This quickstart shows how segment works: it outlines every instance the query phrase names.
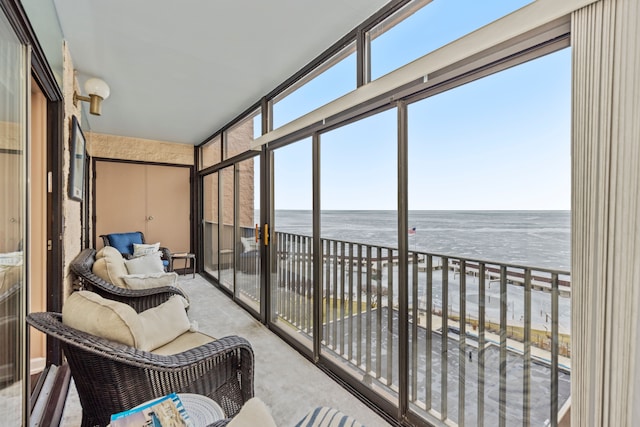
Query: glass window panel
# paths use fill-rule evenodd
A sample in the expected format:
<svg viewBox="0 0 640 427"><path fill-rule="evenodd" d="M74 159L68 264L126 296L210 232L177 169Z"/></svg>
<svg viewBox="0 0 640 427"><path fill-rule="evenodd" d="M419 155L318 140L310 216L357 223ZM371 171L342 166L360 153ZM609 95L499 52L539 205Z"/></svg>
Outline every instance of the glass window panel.
<svg viewBox="0 0 640 427"><path fill-rule="evenodd" d="M261 113L254 116L253 121L253 138L254 140L261 136L262 134L262 115Z"/></svg>
<svg viewBox="0 0 640 427"><path fill-rule="evenodd" d="M321 286L323 298L323 352L345 363L355 360L351 367L355 375L369 378L372 388L383 396L397 398L398 376L398 326L396 309L398 292L397 258L398 254L397 199L397 109L391 109L321 135L321 226L323 273Z"/></svg>
<svg viewBox="0 0 640 427"><path fill-rule="evenodd" d="M241 243L236 245L236 291L237 297L245 302L259 312L260 308L260 275L261 271L260 258L261 241L256 241L255 234L255 228L260 222L260 158L258 156L237 164L238 190L238 218L237 241Z"/></svg>
<svg viewBox="0 0 640 427"><path fill-rule="evenodd" d="M234 166L230 166L220 171L220 180L221 194L219 204L220 223L219 232L219 269L220 273L219 280L220 284L234 292L234 263L235 245L236 243L234 230L235 224L235 202L234 179Z"/></svg>
<svg viewBox="0 0 640 427"><path fill-rule="evenodd" d="M0 410L2 414L2 425L19 426L24 425L22 417L26 396L22 393L25 388L23 374L25 370L24 364L27 357L23 325L25 325L25 273L24 250L27 222L25 213L26 177L26 76L24 47L20 43L2 12L0 12L0 396Z"/></svg>
<svg viewBox="0 0 640 427"><path fill-rule="evenodd" d="M437 411L446 403L449 418L457 423L459 384L465 385L465 424L475 425L478 417L477 408L479 322L482 314L485 320L484 380L485 384L484 425L498 425L500 380L499 368L504 362L508 368L506 402L507 425L523 425L523 353L512 349L523 349L526 266L538 285L531 292L531 345L538 362L532 364L531 425L543 425L549 417L551 384L549 363L550 297L551 270L569 271L570 265L571 148L571 50L565 49L478 80L409 105L408 116L409 194L410 302L412 317L421 327L411 339L417 341L415 359L426 362L413 364L410 382L416 411L427 403L426 397L430 395L432 407ZM559 324L564 361L570 364L570 297L561 297ZM560 368L560 408L570 397L570 374ZM441 371L448 364L446 402L441 392ZM508 350L503 361L498 346L501 334L507 337ZM506 314L507 330L500 330L501 310ZM458 366L465 362L465 379L458 378ZM432 333L424 329L429 317L432 323ZM432 352L427 352L427 337L432 341ZM570 280L570 275L561 274L561 280ZM448 338L442 335L442 330L449 330Z"/></svg>
<svg viewBox="0 0 640 427"><path fill-rule="evenodd" d="M527 4L532 3L532 0L491 0L487 1L469 0L422 0L412 2L375 27L366 34L370 42L371 80L374 80L404 65L516 10Z"/></svg>
<svg viewBox="0 0 640 427"><path fill-rule="evenodd" d="M356 75L356 63L355 42L334 56L274 100L273 111L273 128L275 129L324 105L355 89L357 84Z"/></svg>
<svg viewBox="0 0 640 427"><path fill-rule="evenodd" d="M254 140L256 131L255 127L256 123L256 119L260 116L259 110L257 110L240 121L228 130L225 133L225 153L224 158L225 160L250 149L250 143ZM258 131L262 129L259 127Z"/></svg>
<svg viewBox="0 0 640 427"><path fill-rule="evenodd" d="M47 61L51 68L58 85L62 88L63 82L63 36L54 2L43 2L36 0L25 0L21 2L36 33L39 42L46 56ZM91 129L82 122L82 128L86 131Z"/></svg>
<svg viewBox="0 0 640 427"><path fill-rule="evenodd" d="M199 170L205 169L218 163L221 161L221 136L217 136L209 141L204 145L200 147L200 159Z"/></svg>
<svg viewBox="0 0 640 427"><path fill-rule="evenodd" d="M203 213L204 227L203 231L204 253L204 267L205 271L217 279L219 279L219 205L219 187L218 185L219 173L217 172L203 177Z"/></svg>
<svg viewBox="0 0 640 427"><path fill-rule="evenodd" d="M274 213L272 222L273 228L270 239L272 267L272 310L274 322L281 324L283 330L312 350L313 320L313 304L312 225L312 144L309 138L278 149L273 152L274 176Z"/></svg>

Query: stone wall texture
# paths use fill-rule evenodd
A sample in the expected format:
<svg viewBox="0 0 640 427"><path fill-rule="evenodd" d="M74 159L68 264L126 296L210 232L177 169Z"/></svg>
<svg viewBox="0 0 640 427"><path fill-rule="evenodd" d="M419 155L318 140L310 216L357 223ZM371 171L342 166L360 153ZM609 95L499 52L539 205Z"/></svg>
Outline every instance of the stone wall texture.
<svg viewBox="0 0 640 427"><path fill-rule="evenodd" d="M212 140L211 140L201 147L200 156L200 161L199 170L201 170L214 165L221 161L221 140L220 136L218 136Z"/></svg>
<svg viewBox="0 0 640 427"><path fill-rule="evenodd" d="M65 178L63 182L63 212L64 218L63 241L63 251L64 297L68 296L72 291L72 279L69 268L71 262L82 248L82 211L80 202L70 199L68 194L70 163L70 138L72 118L74 114L81 122L81 113L80 102L76 107L73 102L74 90L78 90L78 83L75 74L73 64L68 46L65 41L63 48L63 81L64 111L63 142L65 140L63 158L63 173Z"/></svg>
<svg viewBox="0 0 640 427"><path fill-rule="evenodd" d="M194 147L191 145L171 142L152 140L123 136L103 134L91 132L87 132L86 135L89 154L93 157L114 159L187 165L194 165Z"/></svg>

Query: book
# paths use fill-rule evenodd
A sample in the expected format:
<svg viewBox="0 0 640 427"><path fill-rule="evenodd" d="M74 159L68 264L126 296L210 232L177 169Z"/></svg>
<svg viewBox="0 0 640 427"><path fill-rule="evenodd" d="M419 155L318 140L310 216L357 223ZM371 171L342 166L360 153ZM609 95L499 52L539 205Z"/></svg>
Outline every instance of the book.
<svg viewBox="0 0 640 427"><path fill-rule="evenodd" d="M110 427L195 427L187 412L182 402L177 394L173 393L166 396L147 402L132 409L111 415Z"/></svg>

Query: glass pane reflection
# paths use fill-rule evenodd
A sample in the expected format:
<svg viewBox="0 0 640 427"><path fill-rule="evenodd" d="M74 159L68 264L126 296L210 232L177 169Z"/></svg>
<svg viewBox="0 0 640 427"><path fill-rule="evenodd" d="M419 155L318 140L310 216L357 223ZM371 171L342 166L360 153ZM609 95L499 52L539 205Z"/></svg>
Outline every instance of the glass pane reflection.
<svg viewBox="0 0 640 427"><path fill-rule="evenodd" d="M3 14L0 13L0 412L3 416L2 426L22 426L23 402L27 399L23 394L23 378L25 353L24 334L24 272L23 251L25 232L25 147L26 77L24 49Z"/></svg>

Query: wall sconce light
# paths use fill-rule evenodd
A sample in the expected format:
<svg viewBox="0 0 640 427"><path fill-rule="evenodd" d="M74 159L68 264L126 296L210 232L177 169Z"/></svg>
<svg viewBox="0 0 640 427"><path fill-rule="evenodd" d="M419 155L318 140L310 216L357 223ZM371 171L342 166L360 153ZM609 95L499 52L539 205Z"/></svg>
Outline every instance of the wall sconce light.
<svg viewBox="0 0 640 427"><path fill-rule="evenodd" d="M90 103L90 113L94 115L101 115L101 102L109 97L110 93L110 89L106 82L98 78L90 78L85 83L84 87L89 96L83 96L74 91L74 105L77 105L77 100L88 102Z"/></svg>

